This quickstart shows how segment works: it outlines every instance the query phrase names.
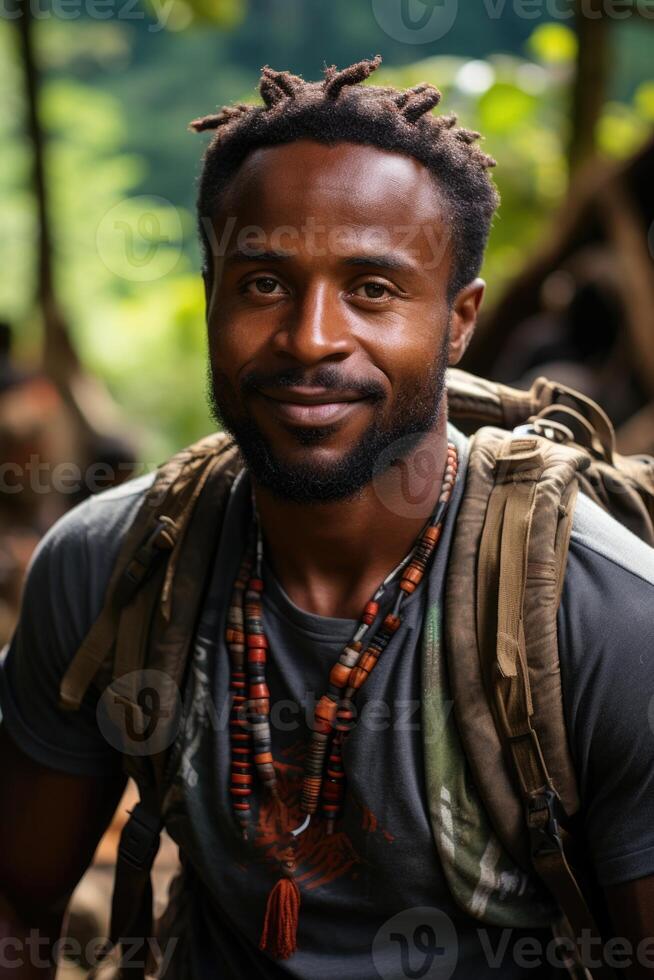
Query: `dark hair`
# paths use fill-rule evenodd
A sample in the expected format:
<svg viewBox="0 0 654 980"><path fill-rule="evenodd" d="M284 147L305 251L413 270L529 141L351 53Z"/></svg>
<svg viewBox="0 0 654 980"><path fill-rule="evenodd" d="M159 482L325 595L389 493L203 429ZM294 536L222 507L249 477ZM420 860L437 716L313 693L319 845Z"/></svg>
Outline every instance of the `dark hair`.
<svg viewBox="0 0 654 980"><path fill-rule="evenodd" d="M204 155L197 202L199 229L206 273L211 276L212 256L207 226L216 212L222 191L249 153L260 148L309 138L324 143L351 142L403 153L420 161L432 173L451 208L453 221L453 267L449 290L450 298L479 274L494 212L500 199L487 170L496 163L475 144L481 134L455 126L456 115L435 115L430 111L440 102L441 94L435 87L425 82L403 92L395 88L359 85L382 63L379 54L374 59L362 61L340 71L333 66L326 69L324 81L310 83L293 74L264 67L259 86L264 106L237 104L192 121L188 127L194 131L217 130Z"/></svg>

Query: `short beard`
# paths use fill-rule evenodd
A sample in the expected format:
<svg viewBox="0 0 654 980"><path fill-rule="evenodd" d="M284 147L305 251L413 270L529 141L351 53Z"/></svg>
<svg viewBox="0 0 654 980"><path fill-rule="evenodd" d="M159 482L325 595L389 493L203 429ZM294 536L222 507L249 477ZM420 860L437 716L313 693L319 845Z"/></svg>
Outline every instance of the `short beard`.
<svg viewBox="0 0 654 980"><path fill-rule="evenodd" d="M209 364L208 395L212 416L217 423L234 437L247 467L257 483L281 499L301 504L316 504L353 498L369 483L393 463L393 454L386 451L395 443L401 446L402 456L411 452L434 426L440 416L445 388L449 348L449 330L428 375L403 386L396 396L391 424L385 428L374 418L358 441L339 461L322 466L308 462L288 463L279 459L251 416L234 410L235 399L232 387L226 376ZM297 428L296 435L298 443L307 446L317 445L331 434L335 427L325 426ZM331 367L312 379L312 383L338 387L338 373ZM301 384L301 374L288 372L284 384ZM376 395L370 396L374 406L384 400L383 390L375 388Z"/></svg>

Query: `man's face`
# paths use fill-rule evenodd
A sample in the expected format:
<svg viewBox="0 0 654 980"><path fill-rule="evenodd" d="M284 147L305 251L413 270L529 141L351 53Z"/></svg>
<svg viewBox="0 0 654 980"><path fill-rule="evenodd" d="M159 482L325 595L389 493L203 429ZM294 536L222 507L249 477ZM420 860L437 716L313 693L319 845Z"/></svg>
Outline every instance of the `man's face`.
<svg viewBox="0 0 654 980"><path fill-rule="evenodd" d="M448 302L451 227L448 208L427 170L411 157L343 142L331 147L304 140L253 152L231 181L210 231L215 243L211 294L207 298L212 401L216 418L233 434L255 479L280 497L300 502L335 500L353 496L370 481L382 452L401 439L403 454L437 426L442 410L445 367L462 356L484 285L477 285L474 300Z"/></svg>

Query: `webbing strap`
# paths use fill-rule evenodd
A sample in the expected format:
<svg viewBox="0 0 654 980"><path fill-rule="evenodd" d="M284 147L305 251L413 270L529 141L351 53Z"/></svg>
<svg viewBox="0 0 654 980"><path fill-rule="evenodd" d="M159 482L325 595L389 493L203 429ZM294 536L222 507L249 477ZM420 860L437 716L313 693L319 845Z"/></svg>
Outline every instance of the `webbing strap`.
<svg viewBox="0 0 654 980"><path fill-rule="evenodd" d="M153 528L147 531L144 539L133 553L113 588L110 599L104 607L68 667L60 684L60 706L67 710L77 710L89 686L108 657L116 637L119 623L124 607L129 603L165 553L175 546L175 524L169 517L158 518Z"/></svg>
<svg viewBox="0 0 654 980"><path fill-rule="evenodd" d="M577 941L586 935L599 936L597 927L565 855L557 818L558 796L552 784L537 735L531 723L533 711L523 614L528 569L531 528L543 463L536 440L511 438L507 442L497 459L497 479L489 501L487 517L480 545L480 563L478 608L488 601L488 594L483 595L484 583L497 580L497 619L495 672L491 682L499 729L510 751L525 806L534 867L561 907Z"/></svg>
<svg viewBox="0 0 654 980"><path fill-rule="evenodd" d="M160 843L161 823L158 804L154 796L149 797L146 788L141 786L141 798L130 814L121 834L117 855L111 911L111 924L109 938L98 959L98 964L88 976L100 979L103 975L103 963L110 959L118 976L131 980L143 980L146 974L145 965L152 951L153 899L151 871ZM130 949L126 964L122 963L122 949L125 944Z"/></svg>

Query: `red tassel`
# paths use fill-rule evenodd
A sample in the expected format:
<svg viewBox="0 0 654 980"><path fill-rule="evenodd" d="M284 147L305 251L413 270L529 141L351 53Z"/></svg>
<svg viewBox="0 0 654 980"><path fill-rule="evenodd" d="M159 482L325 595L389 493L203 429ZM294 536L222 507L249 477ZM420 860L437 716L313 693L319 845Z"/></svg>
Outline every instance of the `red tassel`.
<svg viewBox="0 0 654 980"><path fill-rule="evenodd" d="M269 893L259 948L277 959L288 959L297 949L297 933L300 903L300 891L292 877L282 876Z"/></svg>

